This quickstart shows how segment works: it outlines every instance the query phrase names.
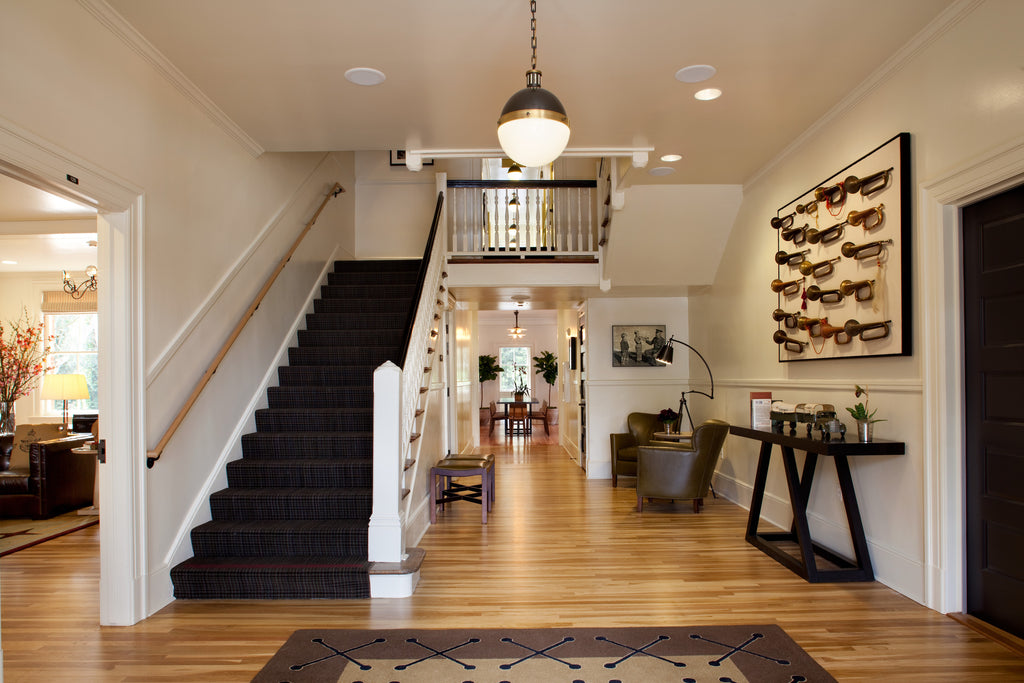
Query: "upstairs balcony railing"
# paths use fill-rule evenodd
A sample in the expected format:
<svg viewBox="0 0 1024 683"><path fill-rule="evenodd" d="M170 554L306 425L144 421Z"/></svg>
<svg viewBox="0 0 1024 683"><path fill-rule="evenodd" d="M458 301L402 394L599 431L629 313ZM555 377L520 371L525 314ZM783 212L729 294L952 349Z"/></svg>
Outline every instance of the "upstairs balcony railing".
<svg viewBox="0 0 1024 683"><path fill-rule="evenodd" d="M593 180L526 180L520 181L448 180L447 187L449 258L517 258L524 259L543 256L565 258L574 257L597 258L599 241L595 200L597 183Z"/></svg>

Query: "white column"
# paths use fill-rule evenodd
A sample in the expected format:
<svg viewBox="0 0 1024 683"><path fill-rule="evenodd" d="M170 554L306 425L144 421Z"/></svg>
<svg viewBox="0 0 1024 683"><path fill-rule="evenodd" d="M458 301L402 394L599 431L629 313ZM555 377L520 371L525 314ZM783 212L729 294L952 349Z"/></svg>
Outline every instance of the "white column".
<svg viewBox="0 0 1024 683"><path fill-rule="evenodd" d="M372 562L401 562L405 552L403 529L399 508L401 496L401 479L403 469L401 463L401 369L388 360L374 371L373 466L373 506L369 524L368 559Z"/></svg>

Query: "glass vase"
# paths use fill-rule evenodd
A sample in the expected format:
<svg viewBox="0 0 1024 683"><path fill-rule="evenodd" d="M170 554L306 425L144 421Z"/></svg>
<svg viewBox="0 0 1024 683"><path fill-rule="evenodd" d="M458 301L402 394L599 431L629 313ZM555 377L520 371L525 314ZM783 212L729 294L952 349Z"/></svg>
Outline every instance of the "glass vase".
<svg viewBox="0 0 1024 683"><path fill-rule="evenodd" d="M13 433L15 429L15 403L0 402L0 433Z"/></svg>

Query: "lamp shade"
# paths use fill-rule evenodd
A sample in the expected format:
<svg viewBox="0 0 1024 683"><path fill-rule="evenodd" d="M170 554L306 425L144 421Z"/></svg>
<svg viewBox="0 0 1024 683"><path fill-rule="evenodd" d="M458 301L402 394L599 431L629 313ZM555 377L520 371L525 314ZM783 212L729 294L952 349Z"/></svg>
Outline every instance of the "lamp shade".
<svg viewBox="0 0 1024 683"><path fill-rule="evenodd" d="M552 93L539 85L539 71L533 79L528 71L528 86L514 93L505 104L498 121L498 136L500 145L507 156L522 166L531 167L544 166L553 162L564 150L569 140L570 130L567 114L559 99Z"/></svg>
<svg viewBox="0 0 1024 683"><path fill-rule="evenodd" d="M657 353L655 360L663 364L670 365L673 363L673 350L670 343L666 343Z"/></svg>
<svg viewBox="0 0 1024 683"><path fill-rule="evenodd" d="M81 374L48 374L44 376L41 391L41 399L46 400L58 400L65 401L83 399L88 399L90 396L85 376Z"/></svg>

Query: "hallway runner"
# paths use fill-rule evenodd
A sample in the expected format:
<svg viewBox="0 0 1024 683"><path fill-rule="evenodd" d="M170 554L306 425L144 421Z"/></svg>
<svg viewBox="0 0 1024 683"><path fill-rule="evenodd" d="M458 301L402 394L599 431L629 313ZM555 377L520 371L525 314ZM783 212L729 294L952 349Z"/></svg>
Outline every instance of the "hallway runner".
<svg viewBox="0 0 1024 683"><path fill-rule="evenodd" d="M296 631L255 678L253 683L431 683L450 681L481 683L517 682L596 682L767 683L827 682L836 681L777 625L748 626L518 629L374 630L309 629Z"/></svg>

